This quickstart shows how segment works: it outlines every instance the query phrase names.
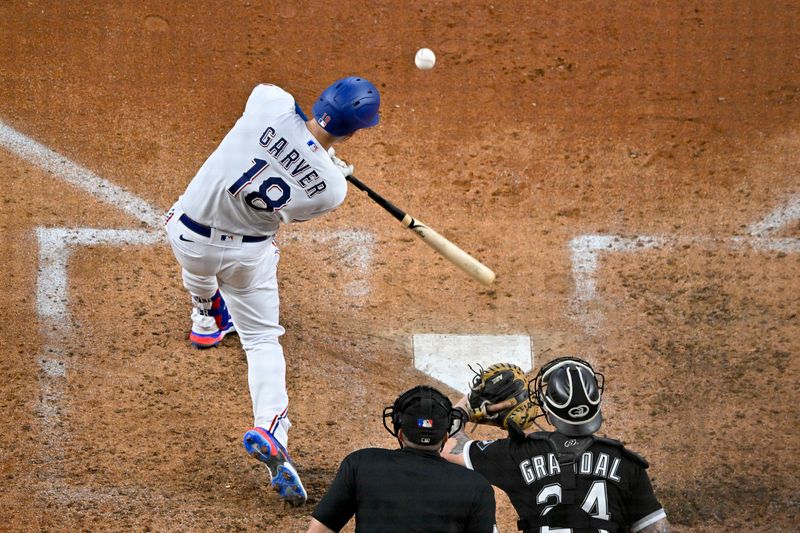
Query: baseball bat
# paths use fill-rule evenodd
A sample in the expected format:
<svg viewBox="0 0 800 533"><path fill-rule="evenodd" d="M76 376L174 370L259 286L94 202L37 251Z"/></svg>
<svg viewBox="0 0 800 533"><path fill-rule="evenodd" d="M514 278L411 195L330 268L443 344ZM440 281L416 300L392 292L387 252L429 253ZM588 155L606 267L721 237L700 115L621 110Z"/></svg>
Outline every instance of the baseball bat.
<svg viewBox="0 0 800 533"><path fill-rule="evenodd" d="M476 280L486 285L490 285L495 279L495 275L493 271L421 221L411 216L377 193L354 176L350 175L345 178L359 189L365 192L376 203L382 207L405 226L413 231L427 244L443 256Z"/></svg>

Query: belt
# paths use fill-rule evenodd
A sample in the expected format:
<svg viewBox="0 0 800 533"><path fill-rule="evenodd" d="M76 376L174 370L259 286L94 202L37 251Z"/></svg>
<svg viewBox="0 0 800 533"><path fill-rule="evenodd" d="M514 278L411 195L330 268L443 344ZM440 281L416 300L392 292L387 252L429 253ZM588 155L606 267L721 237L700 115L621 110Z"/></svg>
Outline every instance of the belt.
<svg viewBox="0 0 800 533"><path fill-rule="evenodd" d="M183 225L192 231L202 236L209 238L211 237L211 228L201 224L189 218L186 214L182 214L179 219ZM271 236L242 236L242 243L248 243L261 242L273 237Z"/></svg>

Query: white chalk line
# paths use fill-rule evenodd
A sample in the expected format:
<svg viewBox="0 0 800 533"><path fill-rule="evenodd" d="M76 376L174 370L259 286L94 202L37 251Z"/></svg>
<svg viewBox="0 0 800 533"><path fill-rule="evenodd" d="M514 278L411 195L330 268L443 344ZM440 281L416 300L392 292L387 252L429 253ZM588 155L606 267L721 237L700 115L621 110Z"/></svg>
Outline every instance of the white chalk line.
<svg viewBox="0 0 800 533"><path fill-rule="evenodd" d="M330 232L315 232L309 235L310 239L324 243L333 241L334 251L337 255L337 259L347 268L354 270L359 275L353 280L345 283L344 290L346 295L358 301L366 297L370 291L369 278L368 276L373 257L373 251L377 243L376 239L373 233L361 230L339 230Z"/></svg>
<svg viewBox="0 0 800 533"><path fill-rule="evenodd" d="M38 359L40 398L36 411L42 420L41 430L47 442L63 443L65 436L63 426L64 395L68 362L64 359L63 342L70 329L67 302L67 262L73 247L88 244L151 244L164 238L160 234L131 230L113 230L53 228L37 228L36 233L39 243L39 273L37 279L36 309L40 319L40 332L43 343L42 354ZM110 182L0 121L0 146L24 160L63 180L99 200L112 205L152 228L158 228L161 218L159 211L142 199ZM60 461L63 456L63 446L50 446L44 460L48 463Z"/></svg>
<svg viewBox="0 0 800 533"><path fill-rule="evenodd" d="M144 223L151 230L76 228L36 228L35 232L39 243L39 272L37 278L36 309L39 316L43 355L38 358L40 398L36 411L42 420L41 429L44 439L48 442L64 444L67 436L63 427L64 401L68 362L64 356L63 341L70 334L68 261L74 247L88 245L152 245L166 240L162 227L163 213L139 197L103 178L0 121L0 146L30 163L82 190L98 200L110 204ZM334 242L335 249L346 266L353 268L360 277L348 283L344 289L348 296L359 299L369 294L369 271L376 239L371 232L357 230L309 232L299 238ZM65 447L61 445L47 447L48 451L42 458L42 463L55 467L64 460ZM58 483L56 494L77 494L63 483ZM55 469L50 476L51 486L60 477Z"/></svg>
<svg viewBox="0 0 800 533"><path fill-rule="evenodd" d="M40 227L35 229L39 247L39 270L37 282L36 309L40 319L40 329L43 342L43 354L38 358L40 398L36 411L41 420L41 431L47 442L60 443L49 448L42 461L57 469L64 458L66 433L63 427L67 370L68 362L63 349L64 339L71 334L71 322L69 318L67 264L73 248L83 245L150 245L163 240L163 233L154 231L80 228L48 228Z"/></svg>
<svg viewBox="0 0 800 533"><path fill-rule="evenodd" d="M791 222L800 219L800 194L789 199L766 216L761 220L754 223L748 227L748 235L756 237L766 236L776 233Z"/></svg>
<svg viewBox="0 0 800 533"><path fill-rule="evenodd" d="M111 204L153 228L158 227L162 218L162 213L142 199L120 187L100 177L66 157L50 149L31 138L22 134L0 121L0 146L78 188L83 190L97 199Z"/></svg>
<svg viewBox="0 0 800 533"><path fill-rule="evenodd" d="M615 235L590 234L576 237L569 242L575 287L569 310L570 315L581 323L587 332L597 331L604 319L599 312L590 312L588 306L597 296L596 278L601 254L612 252L632 252L686 245L695 245L706 247L723 245L733 248L749 247L756 250L789 253L800 253L800 238L783 238L771 237L792 222L800 218L800 196L794 196L761 220L749 226L747 237L714 238L710 237L670 236L665 235L626 237Z"/></svg>
<svg viewBox="0 0 800 533"><path fill-rule="evenodd" d="M160 233L131 230L48 228L39 227L36 231L39 247L39 271L37 279L36 310L40 318L40 331L43 342L43 355L38 358L40 398L36 411L43 421L41 429L48 442L62 443L65 436L62 427L67 366L62 347L65 336L69 334L67 262L73 247L90 244L151 244L163 239ZM151 228L159 227L161 218L159 211L142 199L106 180L0 121L0 145L8 151L98 199L124 211ZM63 456L63 446L49 447L46 461L59 461Z"/></svg>
<svg viewBox="0 0 800 533"><path fill-rule="evenodd" d="M38 227L36 231L39 247L39 271L37 283L37 312L39 316L49 322L68 328L68 282L67 263L74 247L86 245L109 245L113 246L130 245L152 245L164 240L163 232L136 230L102 229L80 228L76 229L62 228L48 228Z"/></svg>

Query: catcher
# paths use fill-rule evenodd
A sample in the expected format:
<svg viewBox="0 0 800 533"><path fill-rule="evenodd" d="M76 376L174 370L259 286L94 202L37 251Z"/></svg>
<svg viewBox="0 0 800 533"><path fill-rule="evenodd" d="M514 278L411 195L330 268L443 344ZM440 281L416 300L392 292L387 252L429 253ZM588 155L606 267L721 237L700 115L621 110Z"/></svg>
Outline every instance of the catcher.
<svg viewBox="0 0 800 533"><path fill-rule="evenodd" d="M618 441L595 436L603 421L600 407L605 383L603 375L595 372L588 362L574 357L562 357L547 363L530 383L519 366L503 363L476 372L469 394L456 404L474 423L496 425L509 431L508 438L477 442L470 440L461 428L444 446L441 457L481 473L494 485L506 492L519 517L517 528L526 533L569 531L575 533L622 532L662 533L670 531L665 512L655 496L647 472L648 463ZM541 415L555 427L554 431L525 432Z"/></svg>

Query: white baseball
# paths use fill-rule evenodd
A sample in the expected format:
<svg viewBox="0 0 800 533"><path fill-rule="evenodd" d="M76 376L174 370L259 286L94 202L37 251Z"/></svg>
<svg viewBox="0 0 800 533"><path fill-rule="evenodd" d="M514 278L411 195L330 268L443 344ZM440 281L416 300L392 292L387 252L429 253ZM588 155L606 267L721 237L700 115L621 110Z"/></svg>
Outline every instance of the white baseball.
<svg viewBox="0 0 800 533"><path fill-rule="evenodd" d="M434 53L431 49L427 48L421 48L416 52L415 59L415 63L418 68L422 70L428 70L433 68L436 61L436 57Z"/></svg>

